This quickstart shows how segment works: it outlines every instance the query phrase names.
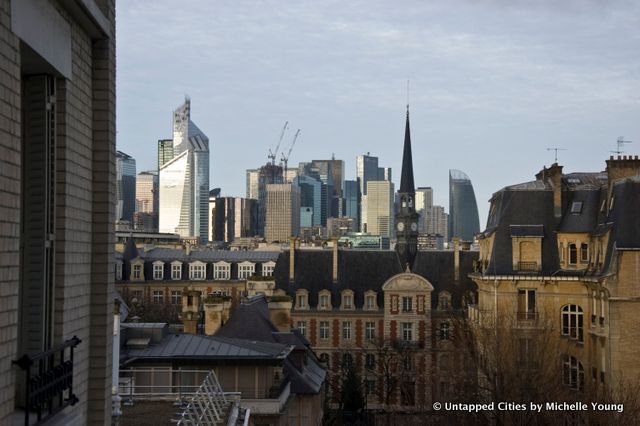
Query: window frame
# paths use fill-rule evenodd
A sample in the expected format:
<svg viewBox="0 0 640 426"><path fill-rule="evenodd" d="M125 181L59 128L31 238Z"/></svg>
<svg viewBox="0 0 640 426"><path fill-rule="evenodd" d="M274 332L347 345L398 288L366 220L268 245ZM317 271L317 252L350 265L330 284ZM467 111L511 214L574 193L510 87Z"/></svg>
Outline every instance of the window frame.
<svg viewBox="0 0 640 426"><path fill-rule="evenodd" d="M352 322L350 321L342 321L342 331L341 336L342 340L351 340L353 335L352 330Z"/></svg>
<svg viewBox="0 0 640 426"><path fill-rule="evenodd" d="M152 302L155 304L164 304L164 291L160 290L153 290L152 293Z"/></svg>
<svg viewBox="0 0 640 426"><path fill-rule="evenodd" d="M369 322L365 322L365 339L368 340L374 340L376 337L375 326L375 322L373 322L367 321Z"/></svg>
<svg viewBox="0 0 640 426"><path fill-rule="evenodd" d="M413 307L413 297L411 296L402 296L402 313L412 313L414 312Z"/></svg>
<svg viewBox="0 0 640 426"><path fill-rule="evenodd" d="M319 324L319 339L322 340L329 340L330 338L330 322L328 321L320 321Z"/></svg>
<svg viewBox="0 0 640 426"><path fill-rule="evenodd" d="M401 325L402 341L407 342L413 342L414 332L413 334L414 324L411 322L402 322Z"/></svg>

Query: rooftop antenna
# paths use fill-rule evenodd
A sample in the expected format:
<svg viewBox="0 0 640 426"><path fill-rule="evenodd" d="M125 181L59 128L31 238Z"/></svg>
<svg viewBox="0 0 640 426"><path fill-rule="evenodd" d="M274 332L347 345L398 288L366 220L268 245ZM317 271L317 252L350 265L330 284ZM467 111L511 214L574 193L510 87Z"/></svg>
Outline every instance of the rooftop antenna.
<svg viewBox="0 0 640 426"><path fill-rule="evenodd" d="M557 163L558 161L558 151L562 151L567 150L567 149L559 147L549 147L545 149L548 151L554 151L555 155L554 162Z"/></svg>
<svg viewBox="0 0 640 426"><path fill-rule="evenodd" d="M610 151L613 153L617 153L618 155L624 152L623 150L622 152L622 147L623 145L628 143L632 143L632 141L624 140L624 138L623 136L619 136L616 142L617 146L617 149L614 151Z"/></svg>
<svg viewBox="0 0 640 426"><path fill-rule="evenodd" d="M408 78L407 83L407 105L406 103L407 109L407 114L409 111L409 103L410 85L410 81Z"/></svg>

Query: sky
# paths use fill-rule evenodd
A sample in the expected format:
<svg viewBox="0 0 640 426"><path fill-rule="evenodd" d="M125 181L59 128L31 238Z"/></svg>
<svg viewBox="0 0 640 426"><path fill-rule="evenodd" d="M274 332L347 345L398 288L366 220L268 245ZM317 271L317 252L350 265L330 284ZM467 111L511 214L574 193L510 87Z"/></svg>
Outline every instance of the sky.
<svg viewBox="0 0 640 426"><path fill-rule="evenodd" d="M245 196L245 170L265 164L269 148L274 149L286 120L290 124L281 149L288 149L296 129L301 129L288 164L334 157L345 160L347 179L355 179L355 157L368 152L380 158L380 166L392 166L396 189L399 184L407 98L410 105L411 131L416 186L433 186L435 203L448 207L448 169L462 169L472 180L484 229L490 196L504 186L531 180L542 167L554 163L553 146L562 148L557 157L565 172L603 171L620 135L633 142L623 147L624 154L640 155L640 1L556 0L341 1L173 0L120 0L117 5L117 147L136 159L138 172L156 168L157 140L171 137L172 111L190 95L192 119L210 139L210 187L221 187L223 196Z"/></svg>

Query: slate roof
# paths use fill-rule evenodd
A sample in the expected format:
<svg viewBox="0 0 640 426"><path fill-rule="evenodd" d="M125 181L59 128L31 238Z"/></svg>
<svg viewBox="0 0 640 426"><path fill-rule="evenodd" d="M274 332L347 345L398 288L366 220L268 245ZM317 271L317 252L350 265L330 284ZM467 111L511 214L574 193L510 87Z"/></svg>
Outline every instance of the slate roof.
<svg viewBox="0 0 640 426"><path fill-rule="evenodd" d="M510 235L513 237L540 237L544 236L544 229L543 225L510 225Z"/></svg>
<svg viewBox="0 0 640 426"><path fill-rule="evenodd" d="M142 349L127 349L127 355L128 359L145 360L165 360L196 359L201 361L230 360L284 360L291 350L291 346L281 344L221 337L180 333L166 335L161 342Z"/></svg>
<svg viewBox="0 0 640 426"><path fill-rule="evenodd" d="M295 282L289 282L289 252L283 252L278 260L274 273L277 288L283 289L289 295L294 297L297 289L303 288L308 291L308 302L310 306L316 306L318 302L318 293L325 289L331 291L331 302L334 310L340 306L342 290L349 289L354 292L354 303L356 308L363 307L365 292L371 290L377 292L377 303L380 308L384 306L382 286L389 278L403 272L397 252L389 250L358 250L340 249L338 256L338 282L334 283L332 277L333 255L331 250L295 250ZM467 276L473 269L473 260L478 259L478 252L460 251L460 281L458 285L454 285L454 251L419 251L414 262L413 272L429 280L434 287L432 302L433 307L437 304L437 293L445 289L454 295L453 301L454 307L458 307L463 293L475 289L475 285Z"/></svg>

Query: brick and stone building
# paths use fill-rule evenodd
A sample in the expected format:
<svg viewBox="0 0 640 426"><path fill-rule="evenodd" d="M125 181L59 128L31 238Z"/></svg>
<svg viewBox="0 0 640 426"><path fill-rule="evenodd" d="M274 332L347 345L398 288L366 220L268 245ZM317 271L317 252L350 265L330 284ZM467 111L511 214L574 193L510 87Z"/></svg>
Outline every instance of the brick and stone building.
<svg viewBox="0 0 640 426"><path fill-rule="evenodd" d="M0 397L0 424L25 423L25 414L34 422L37 408L43 409L43 417L54 411L47 424L81 425L109 423L111 418L113 307L113 259L115 208L115 0L58 1L42 0L1 0L0 7L0 203ZM27 368L48 392L51 378L72 377L73 387L57 388L63 397L61 406L57 395L43 403L33 387L28 400L25 391ZM48 352L56 348L53 358Z"/></svg>

